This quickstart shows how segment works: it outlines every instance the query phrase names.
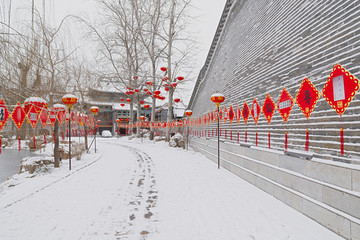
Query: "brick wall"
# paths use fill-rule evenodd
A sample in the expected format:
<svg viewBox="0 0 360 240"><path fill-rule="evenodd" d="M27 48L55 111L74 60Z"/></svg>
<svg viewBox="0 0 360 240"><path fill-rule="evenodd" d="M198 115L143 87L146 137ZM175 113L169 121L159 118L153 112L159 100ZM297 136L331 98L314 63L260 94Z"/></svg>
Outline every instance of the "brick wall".
<svg viewBox="0 0 360 240"><path fill-rule="evenodd" d="M360 1L309 1L305 0L293 1L279 1L261 0L253 1L239 0L237 1L227 1L224 12L207 59L206 63L199 76L189 106L194 111L194 118L214 109L214 105L210 100L210 96L215 92L222 92L226 98L223 106L242 106L246 99L250 108L254 97L263 105L266 93L270 94L274 101L278 101L282 88L286 87L294 99L302 81L306 77L310 79L320 92L324 86L335 64L339 63L356 77L360 79ZM284 132L288 131L289 149L304 149L306 127L310 130L310 150L325 158L331 159L335 156L340 156L340 127L344 127L345 151L345 158L360 159L360 92L358 92L341 118L321 96L308 122L296 103L286 125L277 111L269 125L262 112L257 127L251 118L246 126L242 118L238 126L235 120L232 124L222 122L222 128L227 130L227 139L230 140L229 134L232 130L234 142L238 131L240 135L240 141L244 141L244 131L248 130L248 141L254 145L255 139L255 130L259 135L259 146L268 146L268 132L271 131L271 147L277 149L284 149ZM206 130L214 128L214 124L203 127L197 130ZM221 137L225 137L224 132Z"/></svg>

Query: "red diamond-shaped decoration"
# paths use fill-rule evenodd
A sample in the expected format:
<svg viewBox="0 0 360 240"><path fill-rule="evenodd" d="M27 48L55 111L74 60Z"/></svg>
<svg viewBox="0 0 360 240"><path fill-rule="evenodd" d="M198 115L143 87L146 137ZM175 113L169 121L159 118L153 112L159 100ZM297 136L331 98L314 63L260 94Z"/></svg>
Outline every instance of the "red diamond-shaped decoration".
<svg viewBox="0 0 360 240"><path fill-rule="evenodd" d="M266 118L266 119L268 122L270 124L272 117L275 111L276 106L275 103L269 94L267 94L262 108L262 111Z"/></svg>
<svg viewBox="0 0 360 240"><path fill-rule="evenodd" d="M323 96L326 100L335 110L339 115L342 115L348 106L355 94L359 89L359 80L351 74L344 68L340 64L336 64L333 69L322 91Z"/></svg>
<svg viewBox="0 0 360 240"><path fill-rule="evenodd" d="M43 128L47 127L46 126L47 121L48 119L48 115L45 109L43 109L40 114L39 116L41 124L42 124Z"/></svg>
<svg viewBox="0 0 360 240"><path fill-rule="evenodd" d="M218 111L220 122L222 120L223 116L223 111L221 105L219 108L219 113Z"/></svg>
<svg viewBox="0 0 360 240"><path fill-rule="evenodd" d="M250 113L250 110L247 103L246 102L245 100L242 111L242 113L244 120L245 124L247 124Z"/></svg>
<svg viewBox="0 0 360 240"><path fill-rule="evenodd" d="M178 127L182 127L183 123L182 120L179 120L178 125L180 126Z"/></svg>
<svg viewBox="0 0 360 240"><path fill-rule="evenodd" d="M226 105L223 112L224 123L225 122L226 124L228 117L228 111Z"/></svg>
<svg viewBox="0 0 360 240"><path fill-rule="evenodd" d="M261 108L256 99L257 98L254 98L253 103L251 109L251 114L253 119L255 123L256 125L257 123L261 112Z"/></svg>
<svg viewBox="0 0 360 240"><path fill-rule="evenodd" d="M240 124L241 114L241 110L238 104L237 103L236 112L236 116L237 124L239 125Z"/></svg>
<svg viewBox="0 0 360 240"><path fill-rule="evenodd" d="M26 118L26 114L20 103L21 102L17 102L17 104L15 108L13 110L11 114L11 118L18 129L19 130L20 130Z"/></svg>
<svg viewBox="0 0 360 240"><path fill-rule="evenodd" d="M49 119L52 126L54 127L54 126L56 119L56 113L53 108L52 106L49 113Z"/></svg>
<svg viewBox="0 0 360 240"><path fill-rule="evenodd" d="M279 98L279 100L277 104L277 108L285 123L287 122L290 113L294 104L294 100L290 94L286 89L285 87L284 87Z"/></svg>
<svg viewBox="0 0 360 240"><path fill-rule="evenodd" d="M234 119L234 114L235 116L234 111L232 105L230 105L229 112L228 112L230 124L232 124L232 123Z"/></svg>
<svg viewBox="0 0 360 240"><path fill-rule="evenodd" d="M305 78L302 82L302 83L296 96L296 102L303 113L307 119L309 118L319 98L319 92L316 88L308 78Z"/></svg>
<svg viewBox="0 0 360 240"><path fill-rule="evenodd" d="M8 120L10 116L10 114L6 105L3 99L1 97L0 102L0 131L1 131Z"/></svg>
<svg viewBox="0 0 360 240"><path fill-rule="evenodd" d="M28 113L27 114L28 119L30 123L33 128L34 129L38 121L39 117L39 115L38 108L36 108L33 104L30 109Z"/></svg>

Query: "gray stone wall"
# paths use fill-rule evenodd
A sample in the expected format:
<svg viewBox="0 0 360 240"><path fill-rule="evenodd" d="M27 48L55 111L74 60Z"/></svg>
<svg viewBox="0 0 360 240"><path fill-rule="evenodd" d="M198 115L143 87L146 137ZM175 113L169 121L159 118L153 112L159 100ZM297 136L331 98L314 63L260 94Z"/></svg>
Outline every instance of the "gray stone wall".
<svg viewBox="0 0 360 240"><path fill-rule="evenodd" d="M210 100L210 96L215 92L222 92L226 98L223 106L243 106L245 99L251 108L252 101L255 97L262 107L266 93L270 94L274 101L278 101L282 88L286 87L294 99L302 81L306 77L310 79L320 92L324 86L335 64L339 63L356 77L360 79L360 2L350 0L334 1L310 1L306 0L290 1L277 1L265 0L249 1L239 0L237 1L228 1L230 5L226 20L223 27L216 45L212 46L213 54L208 56L207 63L199 77L189 105L192 109L194 118L214 109L214 105ZM255 141L255 132L259 131L259 146L268 146L268 132L271 131L271 148L284 149L284 132L288 131L288 143L290 149L304 149L306 128L310 130L310 150L326 158L331 159L335 156L340 156L340 127L344 127L345 151L345 158L360 158L360 92L358 92L341 118L321 96L308 122L296 103L286 125L276 109L272 122L268 124L262 112L257 127L251 118L246 126L242 118L238 126L235 120L232 124L222 122L222 128L233 132L234 136L239 130L240 136L240 141L244 141L244 131L248 130L248 140L252 145ZM216 126L212 124L199 128L203 130L211 129Z"/></svg>

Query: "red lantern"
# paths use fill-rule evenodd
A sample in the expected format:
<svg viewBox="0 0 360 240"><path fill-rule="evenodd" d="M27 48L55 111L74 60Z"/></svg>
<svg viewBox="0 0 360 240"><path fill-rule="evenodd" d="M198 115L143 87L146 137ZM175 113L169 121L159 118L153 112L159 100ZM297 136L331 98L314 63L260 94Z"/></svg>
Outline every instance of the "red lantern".
<svg viewBox="0 0 360 240"><path fill-rule="evenodd" d="M141 99L140 104L144 104L144 100L142 100Z"/></svg>
<svg viewBox="0 0 360 240"><path fill-rule="evenodd" d="M161 71L165 72L167 69L166 67L161 67L161 69L160 67Z"/></svg>
<svg viewBox="0 0 360 240"><path fill-rule="evenodd" d="M147 109L151 106L147 104L143 106L145 107L143 108Z"/></svg>
<svg viewBox="0 0 360 240"><path fill-rule="evenodd" d="M158 95L154 95L154 98L158 98L160 96Z"/></svg>
<svg viewBox="0 0 360 240"><path fill-rule="evenodd" d="M162 92L158 90L154 91L155 96L156 95L158 95Z"/></svg>
<svg viewBox="0 0 360 240"><path fill-rule="evenodd" d="M97 115L98 111L99 113L99 108L95 106L92 106L90 109L91 112L95 115Z"/></svg>
<svg viewBox="0 0 360 240"><path fill-rule="evenodd" d="M129 103L132 101L130 100L132 99L128 98L125 100Z"/></svg>
<svg viewBox="0 0 360 240"><path fill-rule="evenodd" d="M180 98L175 98L174 101L175 102L177 103L180 102Z"/></svg>
<svg viewBox="0 0 360 240"><path fill-rule="evenodd" d="M122 103L121 102L121 106L124 107L126 105Z"/></svg>
<svg viewBox="0 0 360 240"><path fill-rule="evenodd" d="M45 100L39 97L30 97L24 101L24 107L25 113L28 113L32 105L33 106L34 106L36 112L40 113L42 109L47 109L48 104L47 103Z"/></svg>
<svg viewBox="0 0 360 240"><path fill-rule="evenodd" d="M136 80L138 79L138 76L134 76L133 79Z"/></svg>
<svg viewBox="0 0 360 240"><path fill-rule="evenodd" d="M77 97L72 94L67 94L62 97L62 102L67 105L70 106L76 103L78 99L77 98Z"/></svg>
<svg viewBox="0 0 360 240"><path fill-rule="evenodd" d="M149 90L146 88L144 88L144 91L147 92Z"/></svg>
<svg viewBox="0 0 360 240"><path fill-rule="evenodd" d="M176 78L180 81L184 80L184 77L180 76Z"/></svg>
<svg viewBox="0 0 360 240"><path fill-rule="evenodd" d="M190 110L186 110L185 113L186 116L190 117L191 116L193 112Z"/></svg>
<svg viewBox="0 0 360 240"><path fill-rule="evenodd" d="M159 96L160 101L161 100L165 100L165 96Z"/></svg>
<svg viewBox="0 0 360 240"><path fill-rule="evenodd" d="M144 121L145 120L145 116L141 115L140 118L140 120Z"/></svg>
<svg viewBox="0 0 360 240"><path fill-rule="evenodd" d="M149 95L151 95L153 94L149 91L148 90L147 95L151 96Z"/></svg>
<svg viewBox="0 0 360 240"><path fill-rule="evenodd" d="M118 120L123 121L123 119L121 118Z"/></svg>
<svg viewBox="0 0 360 240"><path fill-rule="evenodd" d="M120 98L120 101L123 102L125 100L122 98Z"/></svg>
<svg viewBox="0 0 360 240"><path fill-rule="evenodd" d="M116 121L118 124L120 120L118 119L116 119Z"/></svg>
<svg viewBox="0 0 360 240"><path fill-rule="evenodd" d="M171 83L170 86L174 88L177 86L177 83Z"/></svg>
<svg viewBox="0 0 360 240"><path fill-rule="evenodd" d="M169 87L165 87L164 89L165 91L169 91Z"/></svg>
<svg viewBox="0 0 360 240"><path fill-rule="evenodd" d="M164 77L162 80L163 82L167 81Z"/></svg>
<svg viewBox="0 0 360 240"><path fill-rule="evenodd" d="M145 83L149 86L152 86L153 84L153 82L149 81Z"/></svg>
<svg viewBox="0 0 360 240"><path fill-rule="evenodd" d="M225 99L224 95L220 93L214 93L211 97L211 101L212 101L217 105L215 106L219 106Z"/></svg>
<svg viewBox="0 0 360 240"><path fill-rule="evenodd" d="M134 93L135 92L131 90L127 92L129 93L127 94L133 95Z"/></svg>
<svg viewBox="0 0 360 240"><path fill-rule="evenodd" d="M135 92L138 93L141 91L139 89L135 89Z"/></svg>

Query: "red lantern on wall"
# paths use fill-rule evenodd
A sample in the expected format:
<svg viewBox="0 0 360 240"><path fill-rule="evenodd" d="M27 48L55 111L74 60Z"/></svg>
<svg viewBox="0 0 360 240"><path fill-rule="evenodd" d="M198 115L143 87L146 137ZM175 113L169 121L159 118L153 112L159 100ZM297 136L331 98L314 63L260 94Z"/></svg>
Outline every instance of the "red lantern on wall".
<svg viewBox="0 0 360 240"><path fill-rule="evenodd" d="M161 71L165 72L167 69L166 67L161 67L161 69L160 67Z"/></svg>

